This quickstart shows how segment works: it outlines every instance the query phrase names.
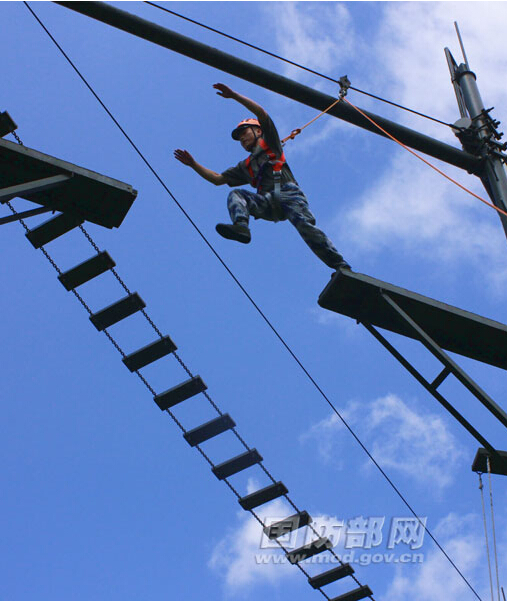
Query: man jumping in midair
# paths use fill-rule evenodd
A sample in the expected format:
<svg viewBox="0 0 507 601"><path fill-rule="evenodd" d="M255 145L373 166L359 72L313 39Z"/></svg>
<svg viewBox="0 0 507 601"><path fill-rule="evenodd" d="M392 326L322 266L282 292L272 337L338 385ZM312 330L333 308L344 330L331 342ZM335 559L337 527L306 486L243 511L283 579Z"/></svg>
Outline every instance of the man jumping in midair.
<svg viewBox="0 0 507 601"><path fill-rule="evenodd" d="M217 186L227 184L232 187L250 184L256 189L255 193L244 189L232 190L228 196L228 209L233 224L218 224L215 229L222 237L244 243L250 243L251 235L248 225L250 216L276 222L288 219L292 223L308 246L325 264L334 269L350 267L323 232L315 226L315 218L309 209L307 199L295 179L286 161L278 133L272 120L264 109L252 100L234 91L224 84L218 83L213 86L219 96L236 100L256 116L240 122L232 132L232 138L239 141L244 149L251 154L246 159L222 173L218 173L199 164L187 150L176 149L174 155L177 160L190 167L203 178Z"/></svg>

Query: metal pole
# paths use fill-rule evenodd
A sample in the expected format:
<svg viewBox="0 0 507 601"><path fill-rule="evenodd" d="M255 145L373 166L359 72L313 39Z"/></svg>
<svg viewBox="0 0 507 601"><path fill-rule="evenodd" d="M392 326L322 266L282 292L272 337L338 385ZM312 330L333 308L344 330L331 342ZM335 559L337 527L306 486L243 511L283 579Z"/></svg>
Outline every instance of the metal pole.
<svg viewBox="0 0 507 601"><path fill-rule="evenodd" d="M169 49L255 84L322 111L328 107L336 98L323 93L206 45L112 6L104 2L55 2L58 4ZM468 153L374 114L363 111L389 133L408 146L443 161L471 172L477 172L481 164L478 158ZM378 129L351 107L340 103L327 113L377 134L384 136Z"/></svg>
<svg viewBox="0 0 507 601"><path fill-rule="evenodd" d="M492 137L495 133L495 126L485 109L478 88L475 75L465 64L461 64L456 71L456 78L463 95L468 112L472 122L472 128L479 142L478 149L484 160L484 168L480 176L482 182L494 205L503 211L507 211L507 177L502 159L494 153L495 149ZM507 237L507 218L503 215L499 214L505 232Z"/></svg>

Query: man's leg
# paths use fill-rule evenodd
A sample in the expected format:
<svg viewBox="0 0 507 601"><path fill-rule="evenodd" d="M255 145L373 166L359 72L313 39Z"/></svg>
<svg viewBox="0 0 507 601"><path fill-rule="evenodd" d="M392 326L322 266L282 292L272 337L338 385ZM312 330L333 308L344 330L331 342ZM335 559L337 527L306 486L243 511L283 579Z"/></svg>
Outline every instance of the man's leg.
<svg viewBox="0 0 507 601"><path fill-rule="evenodd" d="M324 232L315 226L316 221L308 206L308 203L304 194L299 187L291 184L287 184L282 187L281 198L281 205L284 212L288 219L297 230L310 249L327 265L333 269L341 268L350 268L346 262L336 249Z"/></svg>
<svg viewBox="0 0 507 601"><path fill-rule="evenodd" d="M235 224L240 223L248 226L250 214L247 201L247 196L251 194L249 191L240 189L233 189L229 194L227 200L227 206L232 223Z"/></svg>
<svg viewBox="0 0 507 601"><path fill-rule="evenodd" d="M250 215L259 218L270 219L272 210L270 202L263 194L255 193L245 189L234 189L228 194L227 204L231 220L235 224L239 222L248 224Z"/></svg>
<svg viewBox="0 0 507 601"><path fill-rule="evenodd" d="M244 243L249 243L251 239L250 231L248 225L250 215L257 217L262 217L266 209L269 205L263 196L243 189L234 189L229 193L227 204L232 224L217 224L216 230L222 237Z"/></svg>

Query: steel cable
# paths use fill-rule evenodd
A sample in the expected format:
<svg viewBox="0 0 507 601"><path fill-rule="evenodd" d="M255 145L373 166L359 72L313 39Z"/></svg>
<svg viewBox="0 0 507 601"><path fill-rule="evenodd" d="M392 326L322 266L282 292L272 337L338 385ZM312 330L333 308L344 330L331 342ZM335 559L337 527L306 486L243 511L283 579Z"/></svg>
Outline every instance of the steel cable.
<svg viewBox="0 0 507 601"><path fill-rule="evenodd" d="M165 183L100 98L56 40L25 0L25 5L85 85L93 95L162 186L201 237L205 243L229 274L255 309L292 357L310 381L342 422L346 428L367 455L412 514L419 520L418 516L401 492L387 475L333 404L302 363L244 287L188 214L169 189ZM425 525L425 530L459 575L478 599L482 601L478 594Z"/></svg>
<svg viewBox="0 0 507 601"><path fill-rule="evenodd" d="M331 77L276 54L226 33L159 5L149 1L145 1L144 3L199 26L210 31L248 47L315 75L339 85L340 81ZM354 87L350 85L350 89L367 96L430 120L449 127L453 127L453 125L415 110Z"/></svg>
<svg viewBox="0 0 507 601"><path fill-rule="evenodd" d="M62 276L62 271L51 256L42 245L39 249L43 254L58 274ZM126 354L111 334L105 329L102 331L122 357L125 358ZM90 316L94 315L91 308L76 290L72 289L71 291ZM164 410L185 435L188 432L175 415L170 409ZM139 370L136 370L136 374L152 395L155 396L156 392ZM195 447L212 468L216 466L198 443ZM229 488L239 501L242 497L227 478L223 478L223 481ZM256 519L263 528L267 526L253 509L248 509L249 513ZM310 575L299 563L293 564L309 579ZM275 540L276 544L288 555L289 551L276 537ZM331 601L330 597L319 587L317 590L322 594L327 601ZM30 231L23 219L18 220L28 234ZM83 230L87 238L94 247L98 249L89 234ZM341 565L344 565L340 558L336 555L332 549L328 549ZM9 201L6 204L14 215L18 214ZM204 395L211 403L216 410L222 415L219 409L211 400L208 395ZM355 583L361 586L361 584L354 574L349 574ZM288 495L284 495L290 504L299 512L293 502ZM178 360L187 372L191 373L178 356ZM275 481L264 466L262 466L263 470L267 473L274 483ZM318 535L315 529L309 525L309 527L314 533ZM237 437L246 445L240 436L235 432ZM126 290L125 286L117 275L117 278ZM375 601L372 595L368 595L371 601ZM154 325L152 321L147 318L149 322Z"/></svg>

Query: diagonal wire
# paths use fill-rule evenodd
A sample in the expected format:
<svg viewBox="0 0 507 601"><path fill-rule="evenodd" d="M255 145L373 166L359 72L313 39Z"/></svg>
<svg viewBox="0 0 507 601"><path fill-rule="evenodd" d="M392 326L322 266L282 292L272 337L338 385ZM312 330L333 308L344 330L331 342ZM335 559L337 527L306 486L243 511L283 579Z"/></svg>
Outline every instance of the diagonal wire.
<svg viewBox="0 0 507 601"><path fill-rule="evenodd" d="M62 275L62 271L51 256L42 245L39 249L57 272L59 276ZM106 328L102 331L120 354L125 358L126 354ZM93 312L81 295L74 288L71 291L91 317ZM170 409L164 410L172 419L184 435L188 432ZM156 392L143 375L137 369L136 374L140 379L152 395L155 396ZM216 467L214 463L199 445L194 446L212 468ZM222 479L239 501L242 497L229 481L228 478ZM263 529L266 525L253 509L248 509L249 513L257 520ZM293 564L310 580L310 575L303 566L299 563ZM276 537L275 541L283 552L288 556L288 549ZM320 587L317 589L327 601L332 601L328 595ZM28 234L30 231L23 219L18 219L20 223ZM14 215L19 215L8 200L6 204ZM88 233L81 228L86 237L95 245ZM355 576L351 574L352 579L361 586L361 584ZM119 276L117 277L124 288L125 286ZM344 565L331 549L332 554ZM373 597L369 595L370 599L374 601ZM19 144L22 144L18 137ZM295 505L288 499L293 506ZM316 532L312 527L312 531Z"/></svg>
<svg viewBox="0 0 507 601"><path fill-rule="evenodd" d="M145 1L144 3L199 26L213 32L272 57L332 82L337 84L341 84L338 80L276 54L221 31L162 6L150 1ZM430 120L449 127L453 127L452 123L448 123L420 112L354 87L350 85L350 89L367 96Z"/></svg>
<svg viewBox="0 0 507 601"><path fill-rule="evenodd" d="M244 294L307 377L341 421L349 432L367 455L399 497L412 514L421 523L417 514L394 483L388 476L352 429L296 355L253 299L201 231L174 196L165 183L106 106L97 94L52 35L25 0L25 5L62 54L73 69L99 103L132 146L136 152L183 213ZM477 598L482 601L479 595L426 526L423 526L430 537Z"/></svg>
<svg viewBox="0 0 507 601"><path fill-rule="evenodd" d="M58 274L62 276L62 271L55 261L42 245L39 249L43 254ZM126 354L111 334L105 329L101 330L124 359ZM79 293L74 289L70 290L91 317L93 312L87 303ZM139 370L134 371L145 386L153 396L156 396L156 392ZM188 432L170 409L164 410L172 419L184 435ZM215 465L198 443L195 447L208 464L214 469ZM222 479L239 501L242 497L229 481L227 477ZM267 526L252 508L249 512L263 528ZM310 576L306 569L298 562L294 564L309 580ZM286 555L289 555L288 549L276 537L275 542ZM31 232L23 219L17 219L27 233ZM318 590L327 601L332 601L328 595L319 586ZM13 214L19 217L17 212L8 200L6 204ZM96 246L90 235L81 227L80 228L95 248ZM332 549L328 549L343 567L344 564ZM362 585L354 574L349 574L356 584ZM290 503L299 512L293 502L286 493L285 497ZM221 413L217 406L212 402L209 396L205 395L219 413ZM117 274L115 274L121 285L126 288L125 284ZM181 365L188 371L188 369L181 360L180 358L176 356ZM274 483L275 481L263 465L264 470L269 476ZM313 526L309 525L310 529L316 534L318 534ZM153 327L158 330L147 316L146 317ZM371 600L375 601L372 595L368 595ZM19 144L22 144L18 137ZM242 439L236 434L238 438Z"/></svg>
<svg viewBox="0 0 507 601"><path fill-rule="evenodd" d="M467 188L438 168L429 161L388 132L377 123L363 111L350 102L345 96L343 99L347 103L367 120L371 123L385 135L410 153L446 179L494 210L507 217L507 212L501 209Z"/></svg>
<svg viewBox="0 0 507 601"><path fill-rule="evenodd" d="M94 250L99 254L100 250L91 236L81 224L79 228ZM177 353L173 350L172 354L191 379L195 376ZM247 451L252 451L251 447L243 439L235 427L230 429L238 440ZM110 270L123 289L130 295L131 291L113 267ZM163 335L143 308L141 312L159 337L163 339ZM223 415L222 411L212 399L207 391L202 391L203 395L219 415ZM265 466L263 461L259 461L258 465L274 485L277 482ZM137 369L136 371L138 376L151 393L155 396L155 391ZM299 515L301 511L286 492L283 496ZM328 551L341 566L345 565L341 558L337 555L333 548L329 548ZM106 330L105 334L124 358L125 354ZM185 429L170 410L165 410L185 434ZM47 252L42 248L43 253L60 275L61 272ZM214 464L197 444L196 447L204 458L213 468ZM79 300L91 316L91 311L79 295L73 290ZM265 525L253 510L249 510L253 517L264 527ZM361 588L361 583L353 572L349 577ZM225 477L224 481L239 499L239 495ZM306 526L319 538L319 534L311 523ZM308 579L308 574L297 561L296 565ZM275 541L283 551L288 552L276 537ZM329 597L319 587L319 591L330 601ZM370 601L375 601L373 596L369 594ZM28 231L25 223L21 220L23 226ZM10 204L11 211L15 212Z"/></svg>

